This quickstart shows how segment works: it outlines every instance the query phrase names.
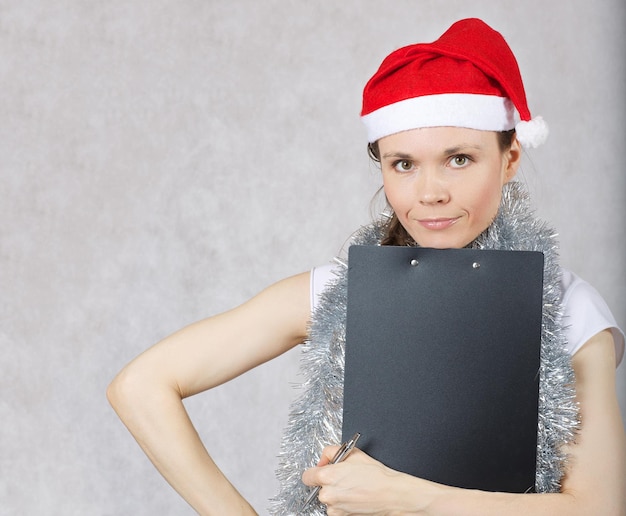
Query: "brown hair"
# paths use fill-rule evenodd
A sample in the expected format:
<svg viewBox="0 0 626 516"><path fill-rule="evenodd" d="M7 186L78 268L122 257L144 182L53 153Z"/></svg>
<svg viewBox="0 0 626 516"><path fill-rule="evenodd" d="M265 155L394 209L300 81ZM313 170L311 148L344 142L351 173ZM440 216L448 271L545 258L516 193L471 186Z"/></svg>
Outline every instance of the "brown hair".
<svg viewBox="0 0 626 516"><path fill-rule="evenodd" d="M394 212L389 221L384 235L381 241L381 245L400 246L414 246L416 243L399 221L397 216ZM497 132L498 142L501 152L507 151L511 145L516 131L513 129L508 131ZM380 154L378 142L368 143L368 154L373 161L380 164Z"/></svg>

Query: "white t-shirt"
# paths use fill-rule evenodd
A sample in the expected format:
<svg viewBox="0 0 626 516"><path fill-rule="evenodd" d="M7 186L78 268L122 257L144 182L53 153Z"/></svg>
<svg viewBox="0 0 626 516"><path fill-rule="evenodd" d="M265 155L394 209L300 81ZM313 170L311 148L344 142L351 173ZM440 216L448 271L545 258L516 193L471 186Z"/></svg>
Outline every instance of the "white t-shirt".
<svg viewBox="0 0 626 516"><path fill-rule="evenodd" d="M605 301L591 285L570 271L562 269L561 273L562 300L568 353L573 355L594 335L605 329L610 329L613 335L616 351L616 367L620 363L624 355L625 341L624 334L617 324ZM335 272L340 266L333 263L314 268L311 272L311 306L314 311L319 301L319 297L331 279L335 277Z"/></svg>

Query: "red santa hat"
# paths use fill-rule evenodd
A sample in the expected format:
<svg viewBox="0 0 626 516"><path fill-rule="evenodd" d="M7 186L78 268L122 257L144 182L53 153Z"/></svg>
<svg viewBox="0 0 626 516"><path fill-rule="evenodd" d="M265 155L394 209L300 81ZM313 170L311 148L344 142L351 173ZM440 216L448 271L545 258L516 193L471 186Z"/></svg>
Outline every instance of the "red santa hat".
<svg viewBox="0 0 626 516"><path fill-rule="evenodd" d="M528 107L522 79L516 59L502 35L480 20L475 18L457 21L437 40L432 43L410 45L396 50L387 57L365 87L361 115L367 130L369 143L385 136L406 130L425 127L450 126L493 131L505 131L515 128L518 140L525 147L536 147L545 141L548 133L547 125L541 117L532 118Z"/></svg>

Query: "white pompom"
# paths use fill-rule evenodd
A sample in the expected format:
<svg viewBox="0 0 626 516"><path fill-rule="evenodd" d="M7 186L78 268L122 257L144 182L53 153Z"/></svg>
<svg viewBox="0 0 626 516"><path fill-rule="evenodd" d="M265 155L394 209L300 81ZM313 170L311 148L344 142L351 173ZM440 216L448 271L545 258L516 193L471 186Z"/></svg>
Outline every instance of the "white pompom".
<svg viewBox="0 0 626 516"><path fill-rule="evenodd" d="M528 148L530 147L535 148L542 144L546 141L549 131L547 123L543 119L542 117L538 116L529 121L521 121L515 125L516 133L517 138L523 147Z"/></svg>

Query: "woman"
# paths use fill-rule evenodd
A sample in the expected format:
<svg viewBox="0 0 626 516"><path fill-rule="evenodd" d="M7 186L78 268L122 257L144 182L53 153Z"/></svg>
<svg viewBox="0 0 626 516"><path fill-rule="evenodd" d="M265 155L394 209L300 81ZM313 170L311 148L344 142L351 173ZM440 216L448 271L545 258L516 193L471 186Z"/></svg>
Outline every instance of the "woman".
<svg viewBox="0 0 626 516"><path fill-rule="evenodd" d="M324 398L331 376L341 382L342 369L330 376L321 372L340 363L345 301L341 301L343 266L324 267L280 281L241 306L183 329L143 353L120 372L107 391L111 403L151 460L173 487L201 514L256 514L218 469L206 451L184 409L182 399L221 384L305 341L305 366L309 368L309 389L296 405L284 440L280 476L284 487L274 504L274 514L299 514L307 486L321 486L318 502L309 509L314 514L506 514L626 514L626 443L615 392L615 367L624 351L623 335L596 292L570 273L553 274L559 292L552 305L562 307L568 322L557 322L548 339L551 352L557 357L565 340L571 354L581 423L570 415L557 421L565 430L554 430L554 464L545 466L538 481L540 494L506 494L452 488L393 471L356 449L341 464L327 465L337 448L317 446L321 434L328 445L336 441L341 406ZM538 227L517 187L511 185L521 160L522 146L537 146L546 136L546 125L530 116L516 60L502 37L478 19L457 21L436 43L408 46L389 55L364 90L363 113L372 155L380 162L384 190L394 215L388 222L375 224L359 237L376 243L444 248L485 247L509 244L500 240L511 238L519 249L536 232L538 246L552 256L554 243L549 231L533 231ZM338 311L328 335L316 329L331 305ZM554 403L571 406L566 381L557 389ZM308 453L293 458L297 447L309 446ZM495 228L513 229L513 237L504 237ZM310 457L322 455L316 468ZM557 417L547 409L543 420ZM340 295L331 304L328 292ZM514 123L515 110L522 121Z"/></svg>

